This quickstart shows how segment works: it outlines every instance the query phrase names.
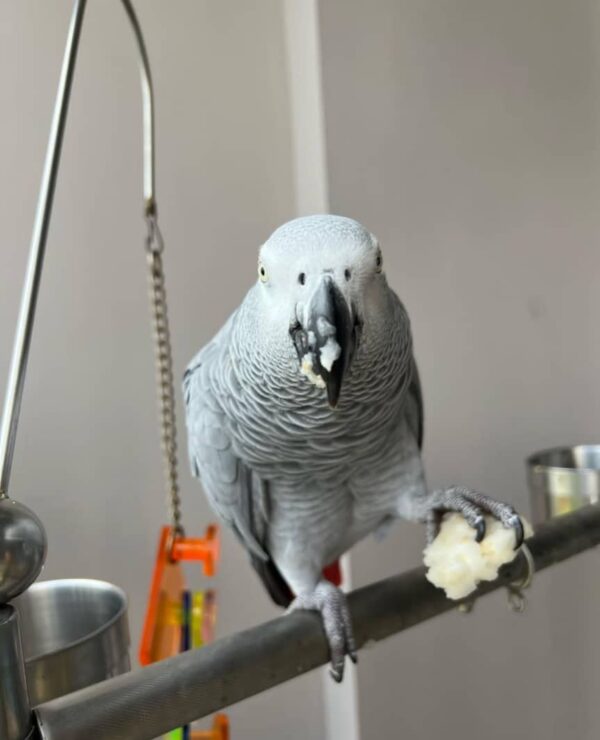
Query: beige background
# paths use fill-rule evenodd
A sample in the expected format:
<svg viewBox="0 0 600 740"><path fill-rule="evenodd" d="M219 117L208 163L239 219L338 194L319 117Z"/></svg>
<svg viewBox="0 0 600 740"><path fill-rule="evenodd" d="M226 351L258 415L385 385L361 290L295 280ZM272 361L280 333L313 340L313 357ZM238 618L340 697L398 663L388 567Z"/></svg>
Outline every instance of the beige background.
<svg viewBox="0 0 600 740"><path fill-rule="evenodd" d="M600 347L598 328L600 249L598 142L598 6L596 2L549 0L380 0L369 4L354 0L327 0L321 4L323 72L331 207L366 222L381 239L388 276L410 309L425 392L426 448L430 485L462 482L528 509L523 460L525 454L548 445L598 440ZM362 736L368 738L530 738L593 740L600 733L600 649L595 638L600 605L597 583L598 553L591 553L539 576L531 595L529 612L522 619L508 612L503 593L478 604L472 616L454 615L433 621L364 654L358 674ZM370 542L360 546L352 558L357 585L417 562L423 539L414 527L404 526L382 547Z"/></svg>
<svg viewBox="0 0 600 740"><path fill-rule="evenodd" d="M598 239L598 12L592 0L455 0L321 0L319 11L329 193L332 210L362 219L382 241L388 278L410 308L426 397L426 454L431 485L463 482L527 508L522 457L544 445L598 440L600 348L597 329ZM142 248L140 110L138 79L130 33L118 3L89 3L49 240L11 492L37 511L47 526L51 549L43 577L86 576L111 580L128 590L135 653L158 527L165 518L155 413L152 357ZM167 243L166 263L176 374L224 320L254 278L257 246L275 226L312 202L310 169L298 167L297 109L291 126L289 83L316 85L311 75L287 75L285 3L276 0L137 3L150 54L157 92L158 190L161 224ZM597 554L591 553L538 577L524 618L509 614L502 593L478 604L472 616L446 615L362 654L358 678L362 738L492 738L596 738L600 727ZM70 3L10 0L0 7L0 278L0 384L6 373ZM325 728L321 681L313 674L230 709L236 739L321 738ZM218 578L221 635L263 620L274 613L232 537L225 533L223 565ZM423 532L406 524L381 545L366 541L352 555L354 581L360 584L418 563ZM188 475L183 430L180 424L184 508L189 529L200 529L210 516L200 491Z"/></svg>

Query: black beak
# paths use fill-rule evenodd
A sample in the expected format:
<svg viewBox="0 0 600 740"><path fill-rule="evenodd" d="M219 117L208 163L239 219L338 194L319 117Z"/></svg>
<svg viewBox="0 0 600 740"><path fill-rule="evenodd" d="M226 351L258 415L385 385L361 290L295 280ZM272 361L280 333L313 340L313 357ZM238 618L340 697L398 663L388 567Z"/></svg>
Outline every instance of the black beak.
<svg viewBox="0 0 600 740"><path fill-rule="evenodd" d="M308 358L314 375L320 377L325 385L329 405L335 409L339 399L343 381L357 347L359 331L359 324L338 286L330 275L325 275L320 281L305 309L302 323L298 323L289 329L302 365Z"/></svg>

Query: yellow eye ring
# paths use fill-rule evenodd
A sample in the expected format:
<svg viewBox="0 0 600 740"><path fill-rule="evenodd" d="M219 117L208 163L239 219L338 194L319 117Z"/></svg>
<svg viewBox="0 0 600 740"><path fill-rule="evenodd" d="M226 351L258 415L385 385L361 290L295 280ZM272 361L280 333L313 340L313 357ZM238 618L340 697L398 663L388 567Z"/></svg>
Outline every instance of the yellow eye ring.
<svg viewBox="0 0 600 740"><path fill-rule="evenodd" d="M262 283L267 282L268 278L267 272L266 269L262 263L259 263L258 268L258 273L259 279Z"/></svg>

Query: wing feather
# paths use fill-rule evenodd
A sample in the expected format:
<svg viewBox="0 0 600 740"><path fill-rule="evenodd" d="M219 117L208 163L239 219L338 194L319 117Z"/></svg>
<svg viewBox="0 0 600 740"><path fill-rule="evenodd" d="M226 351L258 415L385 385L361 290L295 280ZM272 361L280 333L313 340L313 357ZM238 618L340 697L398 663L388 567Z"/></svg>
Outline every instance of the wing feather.
<svg viewBox="0 0 600 740"><path fill-rule="evenodd" d="M227 349L233 316L214 339L199 352L184 374L183 384L189 452L192 474L200 479L210 503L221 519L231 526L245 547L256 557L262 560L269 559L264 547L265 522L261 528L255 520L253 503L255 483L252 474L233 449L231 438L227 431L227 419L219 399L222 394L234 391L225 386L229 356Z"/></svg>
<svg viewBox="0 0 600 740"><path fill-rule="evenodd" d="M413 356L411 364L411 379L408 390L407 408L406 413L409 426L417 441L420 450L422 448L424 433L424 414L423 399L420 379L416 362Z"/></svg>

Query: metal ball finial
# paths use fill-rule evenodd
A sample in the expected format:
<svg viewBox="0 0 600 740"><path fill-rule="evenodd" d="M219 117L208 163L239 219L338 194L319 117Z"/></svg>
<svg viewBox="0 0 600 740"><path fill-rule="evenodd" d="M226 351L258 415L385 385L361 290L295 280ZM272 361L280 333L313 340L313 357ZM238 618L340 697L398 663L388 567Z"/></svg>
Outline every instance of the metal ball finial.
<svg viewBox="0 0 600 740"><path fill-rule="evenodd" d="M46 533L40 520L29 508L7 497L0 497L0 605L7 603L27 589L35 580L41 571L46 557L47 545Z"/></svg>

